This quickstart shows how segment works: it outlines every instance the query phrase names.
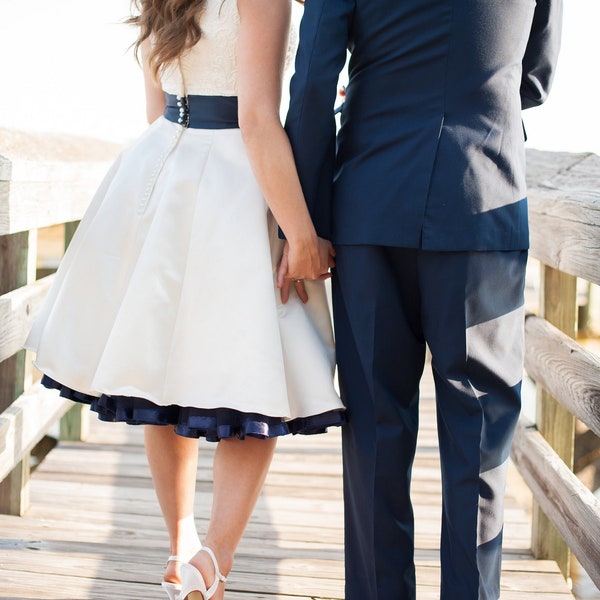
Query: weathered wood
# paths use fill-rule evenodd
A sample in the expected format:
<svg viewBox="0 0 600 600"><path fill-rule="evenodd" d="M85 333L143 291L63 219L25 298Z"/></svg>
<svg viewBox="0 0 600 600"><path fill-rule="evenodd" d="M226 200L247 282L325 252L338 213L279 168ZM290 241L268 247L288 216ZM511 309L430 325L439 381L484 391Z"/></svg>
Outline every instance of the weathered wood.
<svg viewBox="0 0 600 600"><path fill-rule="evenodd" d="M0 510L14 512L15 498L27 499L26 490L11 489L15 483L26 485L23 476L28 472L29 460L28 451L44 434L53 421L47 417L59 418L71 403L62 400L48 407L40 407L38 414L32 416L27 408L33 402L30 394L22 396L23 390L32 384L33 376L30 353L20 350L49 285L49 280L27 286L35 280L37 228L67 221L72 222L81 218L108 166L120 149L113 144L68 136L24 133L3 129L0 133L0 257L0 366L0 410L7 409L2 415L3 450L0 456L0 499L5 501ZM85 422L79 410L73 421L63 424L63 430L79 440L84 434ZM68 241L74 230L74 225L65 228ZM36 424L43 428L35 431L30 424ZM14 473L7 475L14 466ZM24 510L22 502L19 511Z"/></svg>
<svg viewBox="0 0 600 600"><path fill-rule="evenodd" d="M0 362L0 412L9 406L18 395L18 388L20 387L16 374L23 371L24 363L24 353L12 355ZM0 329L0 334L2 333Z"/></svg>
<svg viewBox="0 0 600 600"><path fill-rule="evenodd" d="M34 320L39 312L46 294L55 276L49 276L33 283L0 296L0 361L10 357L21 349Z"/></svg>
<svg viewBox="0 0 600 600"><path fill-rule="evenodd" d="M74 441L76 440L85 441L89 434L89 407L83 404L77 403L69 409L60 420L59 439L67 441Z"/></svg>
<svg viewBox="0 0 600 600"><path fill-rule="evenodd" d="M547 265L595 283L600 283L600 190L600 157L593 154L571 155L564 153L553 153L528 151L528 189L531 242L530 254Z"/></svg>
<svg viewBox="0 0 600 600"><path fill-rule="evenodd" d="M29 244L30 236L28 232L24 232L13 235L0 236L0 295L9 292L27 283L28 269ZM25 368L25 353L14 356L21 349L21 345L14 347L7 353L2 352L2 343L7 325L0 316L0 411L10 405L22 392Z"/></svg>
<svg viewBox="0 0 600 600"><path fill-rule="evenodd" d="M163 593L158 584L169 544L144 453L142 428L101 423L93 418L89 443L61 442L32 475L32 507L23 519L0 515L0 525L5 541L0 540L0 562L3 566L2 587L10 598L89 599L117 596L121 598L163 598ZM326 435L280 439L273 464L249 525L240 543L226 596L232 600L293 600L340 600L344 597L343 578L343 516L340 432L334 431ZM426 391L421 403L421 426L413 476L416 524L417 599L439 600L440 565L439 558L441 491L439 457L436 446L434 399ZM532 560L528 547L530 527L526 508L513 501L510 482L506 504L505 547L502 581L502 600L574 600L554 562ZM197 475L196 522L201 536L206 530L211 503L212 462L216 445L201 441L199 445L200 468ZM431 375L425 377L424 390L431 389ZM68 590L80 580L76 596ZM25 591L23 581L30 583Z"/></svg>
<svg viewBox="0 0 600 600"><path fill-rule="evenodd" d="M528 148L526 152L527 166L526 174L528 188L549 187L553 187L552 180L554 177L571 169L580 162L593 155L591 152L575 153L567 152L552 152Z"/></svg>
<svg viewBox="0 0 600 600"><path fill-rule="evenodd" d="M600 435L600 360L592 353L584 349L576 342L544 319L532 315L527 317L525 326L526 336L526 346L525 365L527 372L538 384L542 386L568 410L572 413L597 435Z"/></svg>
<svg viewBox="0 0 600 600"><path fill-rule="evenodd" d="M44 389L38 384L27 391L0 414L0 430L3 434L2 450L0 454L0 481L4 479L11 471L26 455L41 438L52 424L58 420L72 405L71 401L58 397L56 392Z"/></svg>
<svg viewBox="0 0 600 600"><path fill-rule="evenodd" d="M600 587L600 502L577 478L558 456L534 426L521 422L517 429L512 447L511 456L533 493L535 498L567 543L596 585Z"/></svg>
<svg viewBox="0 0 600 600"><path fill-rule="evenodd" d="M30 505L29 485L30 475L30 466L29 453L25 453L24 457L0 484L0 513L21 516L26 512Z"/></svg>
<svg viewBox="0 0 600 600"><path fill-rule="evenodd" d="M110 164L120 149L118 145L100 141L55 134L34 134L0 129L0 210L0 235L13 233L80 219Z"/></svg>
<svg viewBox="0 0 600 600"><path fill-rule="evenodd" d="M9 292L27 283L27 276L28 272L27 268L29 248L29 232L23 232L12 235L0 235L0 295Z"/></svg>
<svg viewBox="0 0 600 600"><path fill-rule="evenodd" d="M60 439L66 441L85 441L89 433L89 408L85 405L77 403L60 419ZM67 249L78 227L79 221L65 223L64 238L64 248Z"/></svg>
<svg viewBox="0 0 600 600"><path fill-rule="evenodd" d="M9 292L35 279L35 268L37 244L37 233L36 230L0 237L0 293ZM21 515L27 510L29 502L29 449L26 449L12 465L7 477L0 477L0 512ZM31 377L30 358L20 345L3 356L0 348L0 360L5 359L0 365L0 411L4 411L24 390L26 381ZM4 326L0 330L0 336L3 336Z"/></svg>
<svg viewBox="0 0 600 600"><path fill-rule="evenodd" d="M574 337L577 323L576 304L576 275L597 284L600 280L600 193L598 189L600 178L600 158L592 154L551 153L529 150L527 154L528 165L529 209L531 237L531 255L547 265L542 267L541 315L568 336ZM599 420L597 413L598 391L598 365L593 356L579 350L578 346L564 337L554 335L542 321L529 318L527 324L526 369L538 384L538 428L570 470L573 464L574 419L570 410L598 432ZM569 575L568 549L540 509L539 505L534 503L533 528L533 545L535 556L556 557L565 576ZM562 407L551 397L551 391L561 401Z"/></svg>
<svg viewBox="0 0 600 600"><path fill-rule="evenodd" d="M574 338L576 330L576 278L542 264L540 280L540 315L568 335ZM568 467L572 470L574 457L574 442L575 420L572 414L555 400L549 392L537 386L537 425L540 432ZM570 565L570 557L568 545L553 526L550 520L538 504L534 502L532 530L532 549L536 557L556 560L566 579L569 577Z"/></svg>
<svg viewBox="0 0 600 600"><path fill-rule="evenodd" d="M62 182L0 182L0 234L12 233L34 228L40 228L80 219L88 206L100 181L101 176L88 181L79 181L68 179ZM107 164L102 164L98 171L102 172L106 170Z"/></svg>
<svg viewBox="0 0 600 600"><path fill-rule="evenodd" d="M80 221L78 219L77 221L65 222L64 227L64 249L67 249L78 227Z"/></svg>
<svg viewBox="0 0 600 600"><path fill-rule="evenodd" d="M62 600L75 598L79 599L104 600L110 598L121 600L164 600L165 594L156 581L149 583L141 583L130 581L126 583L91 577L55 575L51 573L25 573L20 570L3 570L3 588L11 590L11 599L31 600L33 589L44 595L36 596L48 600ZM291 596L275 592L264 594L260 593L231 591L227 595L228 600L316 600L305 594ZM75 557L69 556L68 562L73 563ZM556 600L561 600L565 597L556 595ZM547 600L554 600L554 596L550 596ZM515 600L508 596L506 600ZM524 596L519 597L524 600Z"/></svg>
<svg viewBox="0 0 600 600"><path fill-rule="evenodd" d="M530 252L533 257L544 263L568 273L581 277L596 284L600 284L600 264L597 258L600 253L600 191L590 192L577 191L557 193L553 191L535 189L529 192L529 208L531 247Z"/></svg>

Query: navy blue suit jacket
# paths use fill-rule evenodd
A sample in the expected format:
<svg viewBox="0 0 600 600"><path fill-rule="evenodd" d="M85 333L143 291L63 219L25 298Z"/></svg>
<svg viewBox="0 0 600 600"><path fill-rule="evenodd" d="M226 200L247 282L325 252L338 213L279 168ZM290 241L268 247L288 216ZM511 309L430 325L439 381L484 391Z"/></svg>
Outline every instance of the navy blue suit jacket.
<svg viewBox="0 0 600 600"><path fill-rule="evenodd" d="M306 0L286 125L307 202L319 235L344 244L371 244L439 250L516 250L528 247L524 141L520 110L543 103L550 86L559 49L562 11L560 0ZM346 61L346 49L351 50L345 103L337 136L333 112L339 74Z"/></svg>

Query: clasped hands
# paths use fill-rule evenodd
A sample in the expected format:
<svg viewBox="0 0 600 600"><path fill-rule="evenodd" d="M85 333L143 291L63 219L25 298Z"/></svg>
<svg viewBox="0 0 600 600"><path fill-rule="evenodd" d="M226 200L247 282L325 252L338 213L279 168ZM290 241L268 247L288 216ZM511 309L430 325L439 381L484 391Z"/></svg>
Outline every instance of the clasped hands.
<svg viewBox="0 0 600 600"><path fill-rule="evenodd" d="M283 253L277 269L277 286L281 291L281 299L284 304L288 301L292 286L303 303L308 302L308 295L303 280L324 280L331 277L330 268L335 266L335 251L330 241L318 237L311 242L305 243L296 243L286 240L284 246Z"/></svg>

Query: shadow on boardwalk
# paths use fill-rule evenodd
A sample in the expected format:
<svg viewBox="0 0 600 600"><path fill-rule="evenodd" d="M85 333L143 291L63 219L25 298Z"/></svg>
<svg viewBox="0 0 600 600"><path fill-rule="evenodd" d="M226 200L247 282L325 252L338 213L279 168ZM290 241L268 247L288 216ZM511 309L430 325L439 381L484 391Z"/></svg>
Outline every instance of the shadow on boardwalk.
<svg viewBox="0 0 600 600"><path fill-rule="evenodd" d="M31 509L25 517L0 516L0 565L1 571L0 598L61 600L162 599L164 595L158 584L169 547L145 459L141 428L100 423L93 419L92 435L87 443L60 443L34 473L31 483ZM264 491L240 547L228 585L227 600L274 600L343 599L343 519L340 436L337 430L324 435L281 439ZM439 599L439 521L441 494L432 384L427 376L424 382L419 446L414 471L413 494L415 503L418 600ZM519 483L513 473L507 496L502 600L551 600L572 597L554 562L532 560L529 550L530 521L519 492ZM202 536L210 509L213 444L201 442L197 489L197 523Z"/></svg>

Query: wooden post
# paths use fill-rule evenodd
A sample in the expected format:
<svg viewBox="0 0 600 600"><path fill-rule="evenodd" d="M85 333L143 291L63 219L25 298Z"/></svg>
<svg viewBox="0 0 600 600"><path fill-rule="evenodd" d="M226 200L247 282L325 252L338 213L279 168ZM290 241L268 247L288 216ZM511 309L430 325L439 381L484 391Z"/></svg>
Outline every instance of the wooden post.
<svg viewBox="0 0 600 600"><path fill-rule="evenodd" d="M0 237L0 295L12 291L26 284L28 277L28 264L29 232L24 232ZM25 353L23 351L0 363L0 411L6 409L23 391L25 364Z"/></svg>
<svg viewBox="0 0 600 600"><path fill-rule="evenodd" d="M80 221L71 221L73 222L68 222L64 224L64 246L65 252L68 247L76 231Z"/></svg>
<svg viewBox="0 0 600 600"><path fill-rule="evenodd" d="M575 339L577 324L577 278L542 264L540 286L540 315L569 336ZM575 419L571 413L561 405L549 394L538 386L537 399L537 426L539 431L569 468L573 469L574 451ZM570 552L567 545L535 501L533 511L532 550L536 558L551 559L556 561L566 579L570 577Z"/></svg>
<svg viewBox="0 0 600 600"><path fill-rule="evenodd" d="M0 484L0 513L12 515L21 516L27 511L30 505L29 485L30 469L30 453L27 453L21 462L17 464L13 470Z"/></svg>
<svg viewBox="0 0 600 600"><path fill-rule="evenodd" d="M85 404L77 403L60 419L60 439L67 441L84 441L88 435L89 429L89 409ZM71 222L65 223L64 242L65 251L71 241L80 221Z"/></svg>
<svg viewBox="0 0 600 600"><path fill-rule="evenodd" d="M7 293L34 281L37 255L37 230L0 236L0 294ZM29 507L29 491L30 454L26 453L22 460L0 484L0 513L16 515L22 515ZM32 367L29 353L22 350L0 364L0 411L4 410L23 393L27 380L31 378Z"/></svg>

